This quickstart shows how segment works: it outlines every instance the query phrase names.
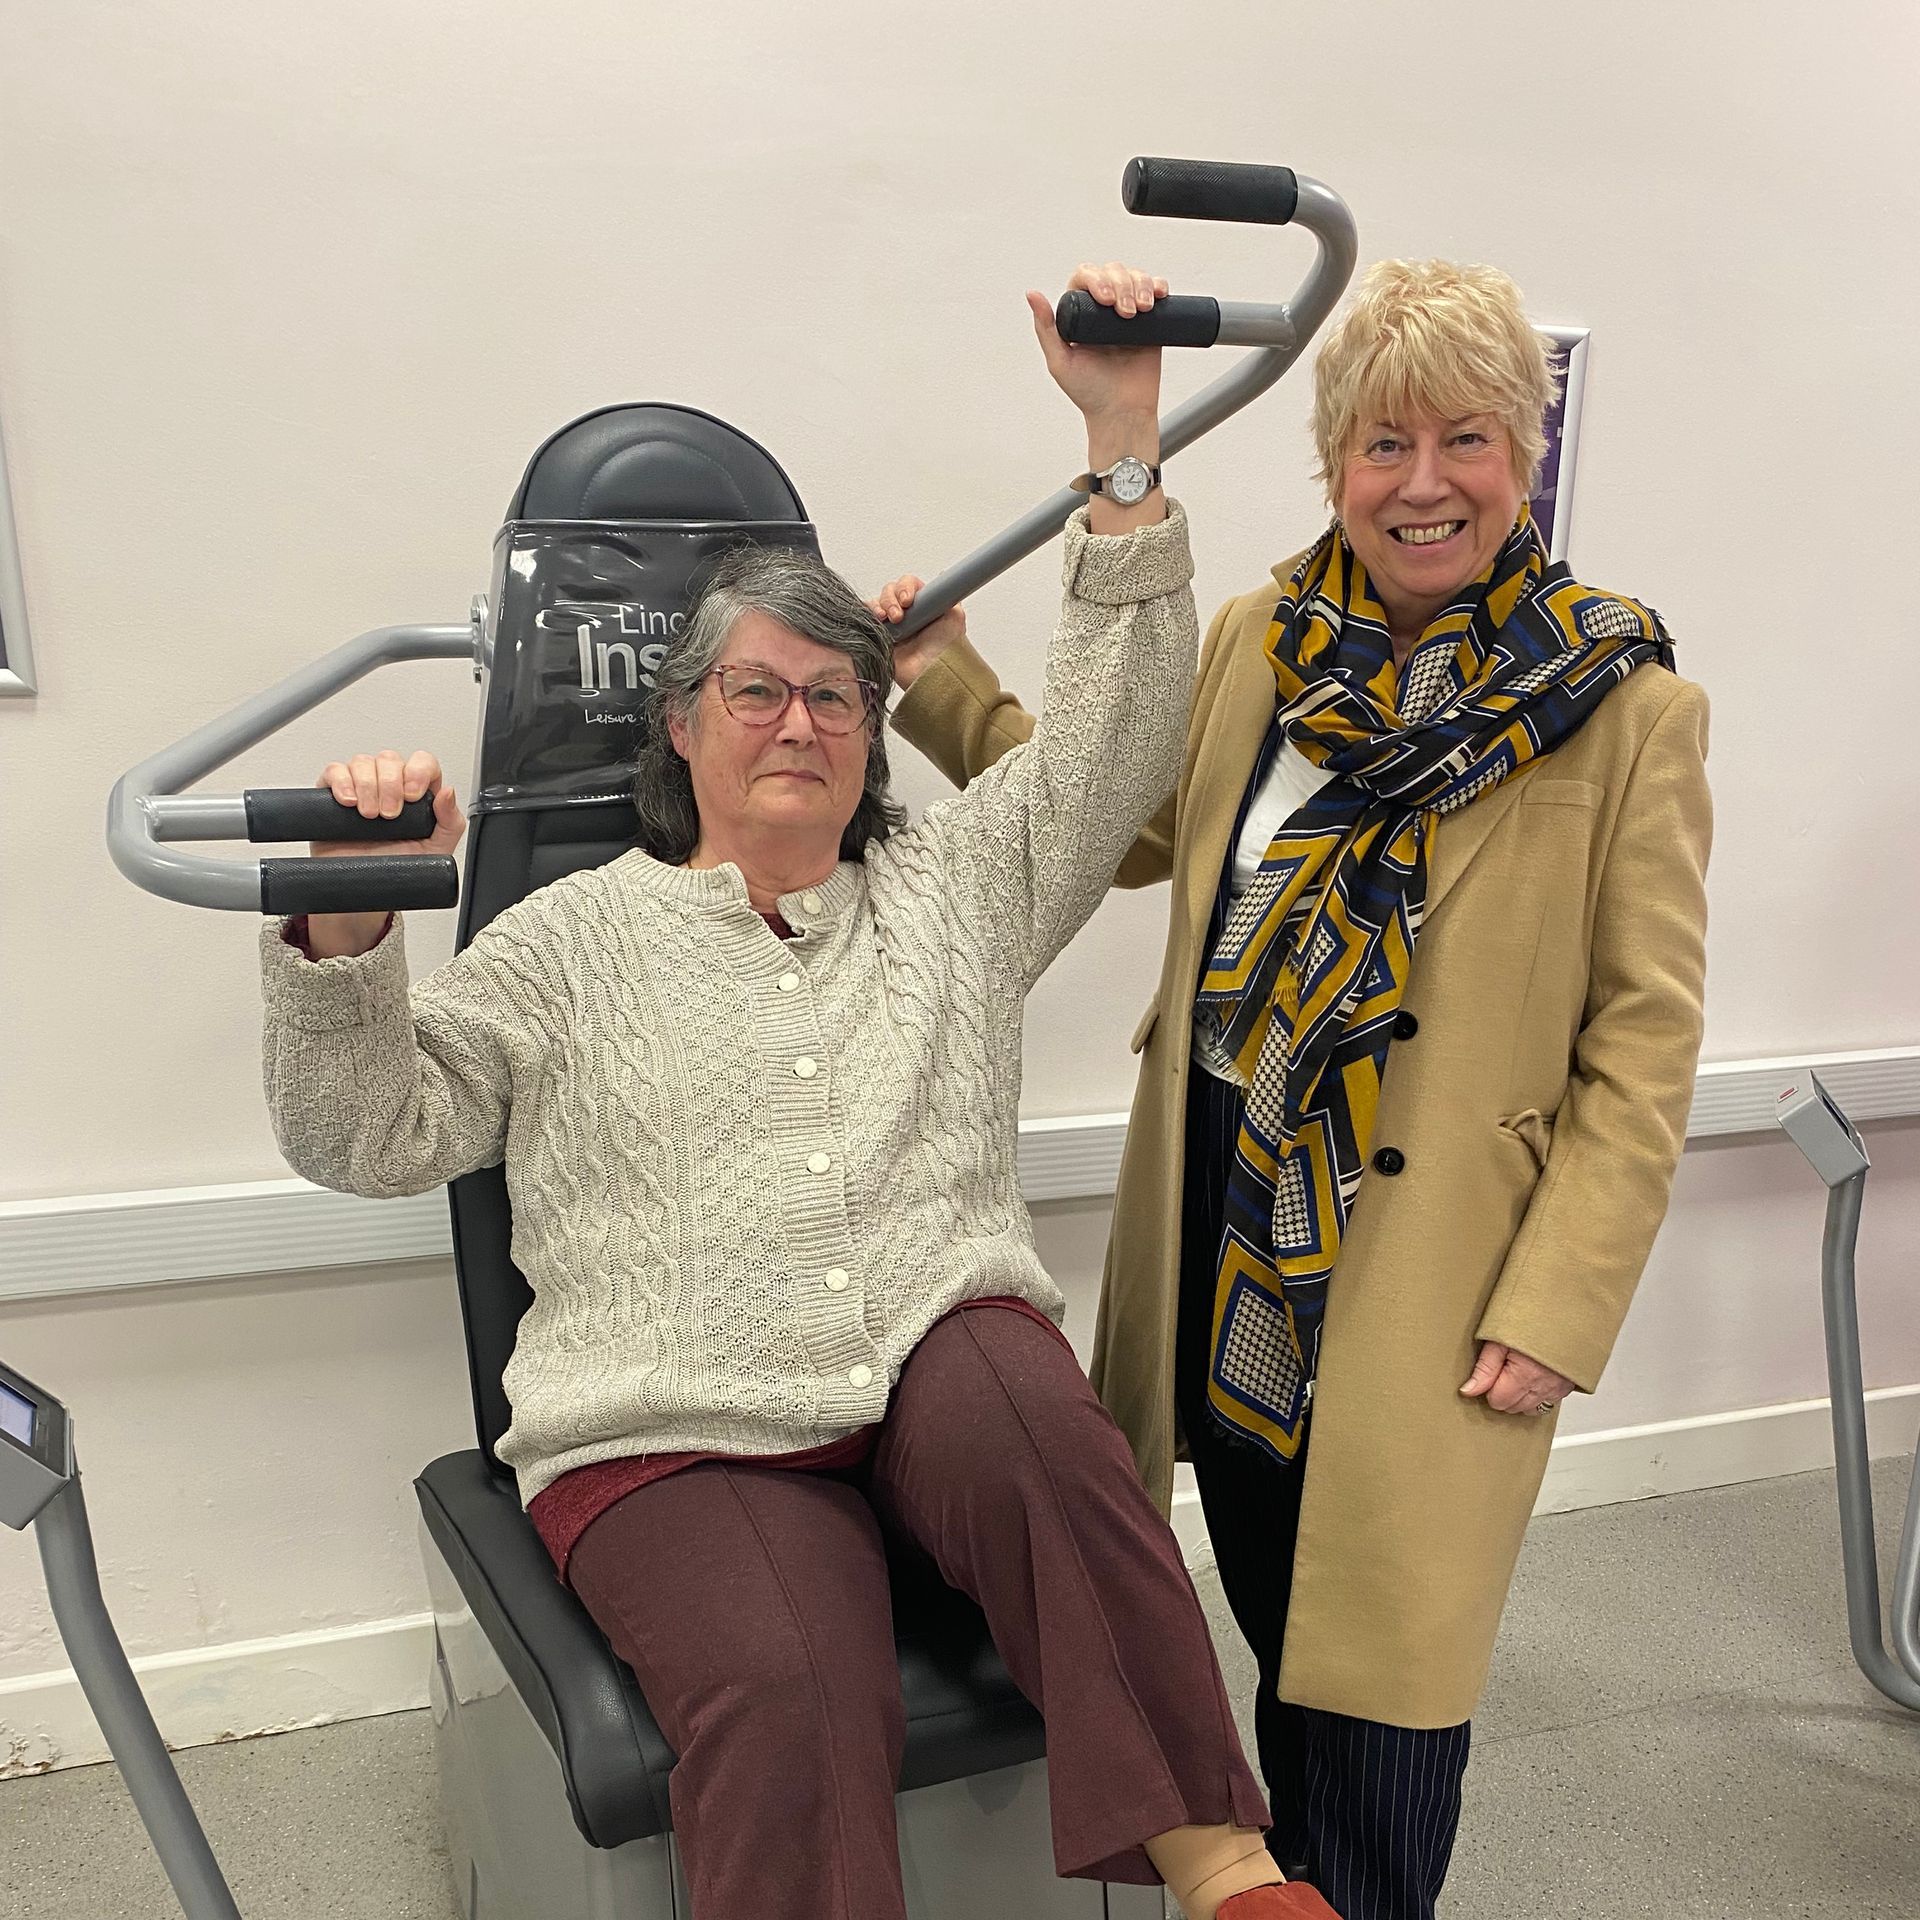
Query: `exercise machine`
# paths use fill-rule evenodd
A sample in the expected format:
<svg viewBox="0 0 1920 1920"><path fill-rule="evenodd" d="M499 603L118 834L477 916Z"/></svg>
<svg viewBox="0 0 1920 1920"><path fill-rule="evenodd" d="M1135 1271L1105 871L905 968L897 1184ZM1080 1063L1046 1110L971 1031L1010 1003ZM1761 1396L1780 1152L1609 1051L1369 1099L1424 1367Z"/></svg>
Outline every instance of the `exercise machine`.
<svg viewBox="0 0 1920 1920"><path fill-rule="evenodd" d="M664 641L677 627L702 564L741 539L819 549L796 488L768 451L725 422L682 405L610 406L565 425L533 454L495 543L491 585L462 624L386 627L358 637L156 754L119 780L108 804L107 846L125 876L154 894L190 905L268 914L458 907L461 945L532 889L625 852L634 835L629 748ZM477 1445L426 1466L415 1485L436 1630L430 1681L450 1850L466 1920L645 1920L688 1913L666 1790L673 1757L633 1679L552 1568L494 1451L510 1417L501 1378L531 1292L510 1258L511 1206L499 1167L451 1184L454 1250L471 1374ZM1001 1667L976 1608L914 1565L893 1568L896 1633L909 1721L898 1821L911 1910L919 1920L1016 1911L1031 1920L1158 1920L1157 1891L1056 1881L1050 1868L1043 1725ZM187 789L379 666L420 657L468 662L483 690L463 889L451 857L228 858L191 850L198 841L416 840L431 830L424 800L393 821L362 821L314 787L213 795ZM1136 158L1123 177L1123 201L1136 214L1304 227L1317 249L1293 299L1276 305L1177 295L1128 320L1073 292L1056 312L1063 336L1077 345L1247 346L1248 355L1162 422L1162 456L1174 456L1280 379L1330 312L1352 274L1357 246L1350 212L1328 187L1283 167ZM1084 496L1062 487L922 590L902 639L1051 539Z"/></svg>

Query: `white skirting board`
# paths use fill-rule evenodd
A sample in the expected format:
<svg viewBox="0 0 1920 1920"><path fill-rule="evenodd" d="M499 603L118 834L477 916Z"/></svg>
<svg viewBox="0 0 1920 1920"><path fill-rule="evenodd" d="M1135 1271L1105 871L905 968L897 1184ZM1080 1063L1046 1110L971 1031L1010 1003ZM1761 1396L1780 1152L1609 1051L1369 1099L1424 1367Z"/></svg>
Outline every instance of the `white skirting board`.
<svg viewBox="0 0 1920 1920"><path fill-rule="evenodd" d="M136 1658L132 1663L157 1725L171 1748L193 1747L422 1707L426 1704L433 1616L421 1613L362 1624ZM89 1764L108 1758L108 1750L71 1668L0 1681L0 1778Z"/></svg>
<svg viewBox="0 0 1920 1920"><path fill-rule="evenodd" d="M432 1616L417 1614L354 1626L141 1658L133 1663L164 1735L174 1747L190 1747L425 1706ZM1557 1441L1536 1513L1555 1513L1831 1467L1832 1447L1827 1402L1804 1401L1668 1423L1572 1436ZM0 1779L102 1761L107 1751L73 1673L61 1670L0 1681ZM1909 1454L1920 1431L1920 1384L1877 1390L1868 1395L1869 1443L1875 1458ZM1208 1557L1207 1532L1187 1468L1174 1500L1173 1525L1190 1566ZM1845 1610L1838 1558L1832 1569L1835 1609Z"/></svg>

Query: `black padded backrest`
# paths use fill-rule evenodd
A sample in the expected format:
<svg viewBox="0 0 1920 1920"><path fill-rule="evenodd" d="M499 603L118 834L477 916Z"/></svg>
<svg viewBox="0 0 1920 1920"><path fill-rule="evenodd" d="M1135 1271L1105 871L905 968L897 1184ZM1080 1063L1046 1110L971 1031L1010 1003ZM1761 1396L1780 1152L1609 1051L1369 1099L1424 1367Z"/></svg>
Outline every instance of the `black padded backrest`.
<svg viewBox="0 0 1920 1920"><path fill-rule="evenodd" d="M724 521L804 520L806 515L791 481L769 454L716 417L682 406L653 403L610 407L582 417L552 435L534 455L508 512L509 520L641 520ZM742 457L747 447L759 458Z"/></svg>
<svg viewBox="0 0 1920 1920"><path fill-rule="evenodd" d="M634 558L645 537L686 524L691 539L718 544L733 536L813 546L802 503L783 470L756 442L711 415L670 404L606 408L568 424L536 451L514 497L496 555L562 554L564 592L581 602L618 602L635 591ZM626 699L568 684L575 637L532 630L538 606L522 606L512 633L496 573L494 659L483 723L482 770L467 847L458 935L461 947L508 906L568 873L603 864L633 846L636 821L630 801L607 798L630 784L629 729L581 725L586 710L631 712L645 689L625 689ZM500 1474L495 1449L511 1418L501 1379L532 1294L511 1257L511 1206L502 1168L468 1174L450 1187L456 1269L466 1330L477 1431L483 1459ZM558 650L558 669L528 651L541 641ZM665 620L671 611L655 595L647 620ZM539 752L520 751L537 730Z"/></svg>
<svg viewBox="0 0 1920 1920"><path fill-rule="evenodd" d="M625 791L657 668L712 557L744 541L818 551L814 532L788 476L758 442L710 415L667 404L635 404L590 413L549 438L531 461L496 540L484 631L487 684L473 794L474 811L601 802Z"/></svg>

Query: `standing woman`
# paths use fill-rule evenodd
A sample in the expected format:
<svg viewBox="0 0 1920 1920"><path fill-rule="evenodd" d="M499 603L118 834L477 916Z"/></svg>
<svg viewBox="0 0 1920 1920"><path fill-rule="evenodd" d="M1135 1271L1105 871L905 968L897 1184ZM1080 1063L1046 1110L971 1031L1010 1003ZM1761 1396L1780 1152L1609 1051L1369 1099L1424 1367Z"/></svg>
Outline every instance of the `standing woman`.
<svg viewBox="0 0 1920 1920"><path fill-rule="evenodd" d="M1668 1202L1700 1046L1709 811L1703 692L1673 674L1670 639L1652 610L1550 567L1525 502L1541 460L1552 376L1513 283L1491 269L1393 261L1377 266L1318 358L1312 429L1334 521L1309 550L1215 616L1202 654L1180 787L1127 856L1122 884L1172 879L1171 921L1159 992L1132 1041L1143 1062L1116 1197L1094 1374L1154 1496L1167 1505L1177 1444L1192 1458L1226 1595L1260 1665L1257 1738L1275 1817L1271 1848L1353 1920L1427 1920L1454 1845L1472 1715L1563 1398L1596 1387ZM1028 735L1033 722L961 636L943 622L897 649L898 730L963 782ZM1075 278L1123 314L1148 307L1166 284L1116 264ZM896 619L919 583L905 579L875 604Z"/></svg>

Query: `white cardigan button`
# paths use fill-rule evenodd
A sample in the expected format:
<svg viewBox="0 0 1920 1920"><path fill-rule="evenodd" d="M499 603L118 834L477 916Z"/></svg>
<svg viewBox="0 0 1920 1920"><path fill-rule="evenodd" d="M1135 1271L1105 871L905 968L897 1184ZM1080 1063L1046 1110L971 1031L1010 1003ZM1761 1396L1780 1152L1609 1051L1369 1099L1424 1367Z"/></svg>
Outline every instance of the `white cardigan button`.
<svg viewBox="0 0 1920 1920"><path fill-rule="evenodd" d="M874 1378L872 1369L863 1363L851 1369L848 1377L851 1385L857 1389L866 1389Z"/></svg>
<svg viewBox="0 0 1920 1920"><path fill-rule="evenodd" d="M800 903L803 909L810 913L817 912L822 904L819 894L813 891L809 891L802 894Z"/></svg>
<svg viewBox="0 0 1920 1920"><path fill-rule="evenodd" d="M795 972L790 971L780 976L777 982L778 990L784 993L796 991L800 984L800 976Z"/></svg>
<svg viewBox="0 0 1920 1920"><path fill-rule="evenodd" d="M796 1076L804 1080L813 1078L818 1070L816 1061L812 1057L802 1056L795 1061L793 1071Z"/></svg>
<svg viewBox="0 0 1920 1920"><path fill-rule="evenodd" d="M807 1163L808 1170L815 1175L825 1174L830 1170L832 1163L830 1155L824 1152L816 1152L809 1156Z"/></svg>
<svg viewBox="0 0 1920 1920"><path fill-rule="evenodd" d="M850 1282L850 1277L846 1270L837 1267L828 1270L824 1277L824 1284L827 1290L837 1293L846 1290Z"/></svg>

